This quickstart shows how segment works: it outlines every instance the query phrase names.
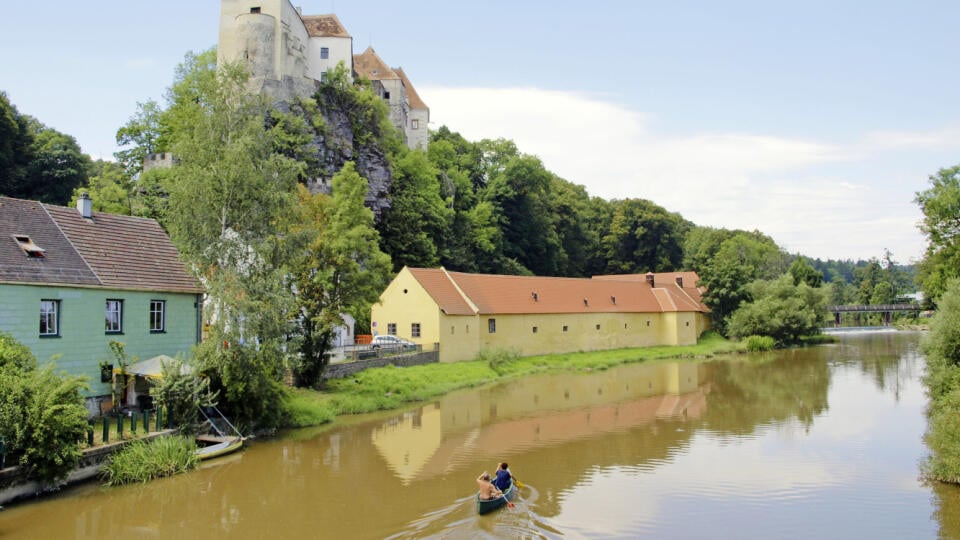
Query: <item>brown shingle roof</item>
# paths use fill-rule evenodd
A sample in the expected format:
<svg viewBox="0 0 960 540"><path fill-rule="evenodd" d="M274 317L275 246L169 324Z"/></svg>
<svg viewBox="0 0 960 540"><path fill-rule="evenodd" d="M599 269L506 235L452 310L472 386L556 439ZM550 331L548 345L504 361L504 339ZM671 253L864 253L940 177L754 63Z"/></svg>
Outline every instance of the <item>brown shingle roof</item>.
<svg viewBox="0 0 960 540"><path fill-rule="evenodd" d="M187 272L174 245L155 220L97 212L93 212L92 219L84 219L76 209L0 197L0 280L39 283L89 285L121 289L198 293L204 291L196 279ZM2 272L2 265L19 262L22 269L24 261L13 258L10 246L20 251L13 240L2 242L4 236L9 238L11 234L27 234L47 252L42 259L27 259L34 269L32 274L21 273L26 279L14 279L10 272ZM25 226L33 230L14 232Z"/></svg>
<svg viewBox="0 0 960 540"><path fill-rule="evenodd" d="M593 279L476 274L445 271L441 269L424 269L408 268L442 309L449 314L604 313L636 313L684 311L706 311L705 307L695 301L676 285L655 289L642 280ZM470 302L477 308L475 312L470 306Z"/></svg>
<svg viewBox="0 0 960 540"><path fill-rule="evenodd" d="M324 15L302 16L301 19L310 37L343 37L347 38L351 37L335 14L326 14Z"/></svg>
<svg viewBox="0 0 960 540"><path fill-rule="evenodd" d="M94 273L51 218L41 203L34 201L0 197L0 282L71 284L97 286L100 282ZM43 258L28 257L13 238L14 235L28 236L36 245L45 250Z"/></svg>
<svg viewBox="0 0 960 540"><path fill-rule="evenodd" d="M427 105L425 104L417 93L409 79L403 70L404 69L398 67L394 69L395 73L400 77L404 85L409 103L412 109L428 109Z"/></svg>
<svg viewBox="0 0 960 540"><path fill-rule="evenodd" d="M399 77L376 53L372 47L368 47L362 54L354 55L354 69L359 75L372 81L377 80L399 79Z"/></svg>

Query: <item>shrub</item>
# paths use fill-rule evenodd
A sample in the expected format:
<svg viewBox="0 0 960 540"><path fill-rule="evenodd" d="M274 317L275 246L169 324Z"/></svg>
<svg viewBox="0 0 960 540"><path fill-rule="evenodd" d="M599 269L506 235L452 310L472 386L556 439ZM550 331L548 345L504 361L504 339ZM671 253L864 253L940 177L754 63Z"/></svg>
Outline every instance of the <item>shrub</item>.
<svg viewBox="0 0 960 540"><path fill-rule="evenodd" d="M753 352L768 351L773 350L776 344L774 338L769 336L750 335L744 340L744 344L747 351Z"/></svg>
<svg viewBox="0 0 960 540"><path fill-rule="evenodd" d="M28 467L30 475L45 483L53 483L66 476L78 463L81 454L79 443L84 440L87 430L87 414L81 392L86 386L85 378L56 373L54 363L36 370L36 361L31 352L8 334L0 333L0 436L5 440L8 454L6 462Z"/></svg>
<svg viewBox="0 0 960 540"><path fill-rule="evenodd" d="M520 356L516 350L501 348L489 348L481 350L478 356L479 361L487 363L489 367L499 375L503 375L507 372L510 365L516 362Z"/></svg>
<svg viewBox="0 0 960 540"><path fill-rule="evenodd" d="M119 451L112 455L101 471L101 477L107 485L119 485L137 482L143 482L188 471L198 466L199 458L196 454L196 446L193 438L181 436L171 436L167 437L158 437L148 441L139 440L129 444Z"/></svg>

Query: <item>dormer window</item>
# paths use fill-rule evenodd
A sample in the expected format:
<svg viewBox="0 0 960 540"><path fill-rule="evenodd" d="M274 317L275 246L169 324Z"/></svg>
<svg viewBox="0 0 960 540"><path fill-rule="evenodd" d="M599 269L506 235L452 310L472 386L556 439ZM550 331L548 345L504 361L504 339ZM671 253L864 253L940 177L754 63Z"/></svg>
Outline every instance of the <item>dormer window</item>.
<svg viewBox="0 0 960 540"><path fill-rule="evenodd" d="M23 235L13 235L13 237L19 246L25 253L28 257L35 258L40 258L44 257L45 250L41 248L32 241L29 236Z"/></svg>

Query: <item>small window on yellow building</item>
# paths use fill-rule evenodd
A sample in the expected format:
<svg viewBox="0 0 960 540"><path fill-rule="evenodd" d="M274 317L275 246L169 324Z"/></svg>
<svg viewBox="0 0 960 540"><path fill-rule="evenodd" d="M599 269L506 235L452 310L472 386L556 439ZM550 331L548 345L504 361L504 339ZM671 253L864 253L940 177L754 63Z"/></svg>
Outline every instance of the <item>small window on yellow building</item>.
<svg viewBox="0 0 960 540"><path fill-rule="evenodd" d="M421 327L420 323L411 323L411 337L415 338L419 338L421 335Z"/></svg>
<svg viewBox="0 0 960 540"><path fill-rule="evenodd" d="M455 326L451 326L450 328L451 332L450 332L452 336L455 332Z"/></svg>
<svg viewBox="0 0 960 540"><path fill-rule="evenodd" d="M491 318L489 319L488 320L488 333L495 333L496 331L496 319L492 318Z"/></svg>
<svg viewBox="0 0 960 540"><path fill-rule="evenodd" d="M396 336L397 334L396 323L388 323L387 326L387 334L389 335Z"/></svg>
<svg viewBox="0 0 960 540"><path fill-rule="evenodd" d="M568 330L568 326L563 324L562 329L563 332L567 332Z"/></svg>
<svg viewBox="0 0 960 540"><path fill-rule="evenodd" d="M651 326L651 321L649 320L646 321L646 326L649 327Z"/></svg>
<svg viewBox="0 0 960 540"><path fill-rule="evenodd" d="M596 324L596 330L600 330L600 324Z"/></svg>
<svg viewBox="0 0 960 540"><path fill-rule="evenodd" d="M536 334L538 332L538 328L537 326L533 326L532 329L532 333Z"/></svg>

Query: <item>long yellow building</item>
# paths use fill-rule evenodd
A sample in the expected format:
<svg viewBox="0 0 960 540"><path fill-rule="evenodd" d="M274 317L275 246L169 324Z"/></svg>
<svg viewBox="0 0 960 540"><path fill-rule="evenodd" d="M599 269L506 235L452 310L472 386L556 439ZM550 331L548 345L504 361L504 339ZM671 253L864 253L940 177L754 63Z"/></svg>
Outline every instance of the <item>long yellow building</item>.
<svg viewBox="0 0 960 540"><path fill-rule="evenodd" d="M694 272L656 273L568 278L474 274L435 269L404 267L388 286L372 309L371 324L374 333L394 335L424 346L425 351L439 344L440 361L449 362L475 359L484 349L502 349L515 351L522 355L546 354L663 345L694 345L700 334L709 328L708 308L702 303L701 292L696 286L697 276Z"/></svg>

